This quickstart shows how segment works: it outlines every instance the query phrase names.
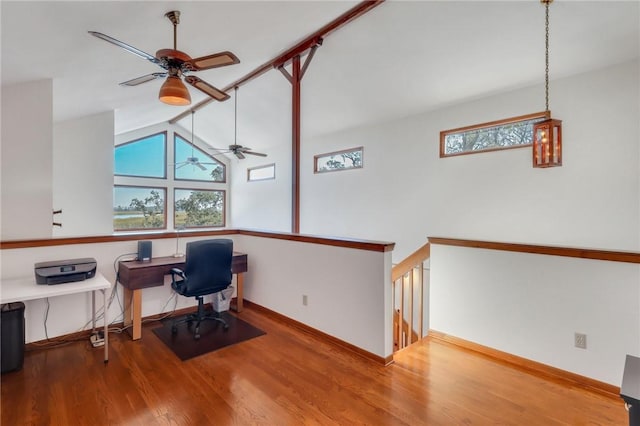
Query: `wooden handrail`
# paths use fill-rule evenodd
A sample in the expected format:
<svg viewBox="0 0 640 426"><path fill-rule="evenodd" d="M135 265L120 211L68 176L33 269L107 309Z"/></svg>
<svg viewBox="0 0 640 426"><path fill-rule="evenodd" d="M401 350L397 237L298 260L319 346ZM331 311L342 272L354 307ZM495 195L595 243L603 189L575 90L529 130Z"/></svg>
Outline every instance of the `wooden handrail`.
<svg viewBox="0 0 640 426"><path fill-rule="evenodd" d="M428 242L392 268L392 281L395 281L400 278L412 269L418 264L422 262L430 257L430 243Z"/></svg>
<svg viewBox="0 0 640 426"><path fill-rule="evenodd" d="M199 231L181 231L179 234L181 238L234 235L234 234L255 236L259 237L325 245L372 251L385 252L393 250L395 243L391 242L375 241L299 234L245 229L223 229L219 230ZM156 233L143 233L82 237L56 238L49 239L0 241L0 249L13 249L80 244L105 243L129 241L176 238L176 231Z"/></svg>
<svg viewBox="0 0 640 426"><path fill-rule="evenodd" d="M528 244L496 242L436 237L428 237L429 242L433 244L485 249L537 254L570 257L588 259L632 263L640 264L640 252L603 250L597 249L578 248L555 246L548 246Z"/></svg>

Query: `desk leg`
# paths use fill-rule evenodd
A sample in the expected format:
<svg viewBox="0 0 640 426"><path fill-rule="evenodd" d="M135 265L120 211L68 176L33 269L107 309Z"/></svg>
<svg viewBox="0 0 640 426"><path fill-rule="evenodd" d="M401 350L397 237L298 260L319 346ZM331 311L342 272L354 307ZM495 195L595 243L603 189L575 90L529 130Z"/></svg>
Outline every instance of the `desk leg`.
<svg viewBox="0 0 640 426"><path fill-rule="evenodd" d="M123 287L125 309L124 307L124 325L132 338L132 340L137 340L141 338L141 309L142 293L141 289L133 290Z"/></svg>
<svg viewBox="0 0 640 426"><path fill-rule="evenodd" d="M242 312L243 308L243 273L238 273L237 275L236 273L237 281L237 293L236 302L232 307L233 310L237 312Z"/></svg>
<svg viewBox="0 0 640 426"><path fill-rule="evenodd" d="M108 330L108 311L107 300L106 289L102 289L103 301L103 308L104 330L104 362L107 363L109 355L108 348L109 341ZM95 320L95 314L94 316L94 322Z"/></svg>

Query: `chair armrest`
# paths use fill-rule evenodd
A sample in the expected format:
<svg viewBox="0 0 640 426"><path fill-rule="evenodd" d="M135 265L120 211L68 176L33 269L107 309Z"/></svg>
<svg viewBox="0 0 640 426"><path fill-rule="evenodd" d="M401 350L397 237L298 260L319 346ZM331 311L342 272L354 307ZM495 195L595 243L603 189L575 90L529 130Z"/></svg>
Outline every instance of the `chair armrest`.
<svg viewBox="0 0 640 426"><path fill-rule="evenodd" d="M181 277L182 279L186 279L186 277L184 273L181 269L177 268L172 268L170 272L172 276L172 279L175 280L175 275L177 275Z"/></svg>

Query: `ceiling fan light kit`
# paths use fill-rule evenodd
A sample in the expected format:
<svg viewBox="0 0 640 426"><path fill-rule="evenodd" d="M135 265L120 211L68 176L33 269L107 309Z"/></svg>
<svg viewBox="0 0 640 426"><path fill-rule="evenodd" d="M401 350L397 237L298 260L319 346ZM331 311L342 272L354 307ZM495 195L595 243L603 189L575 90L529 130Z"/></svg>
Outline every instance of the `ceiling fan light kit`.
<svg viewBox="0 0 640 426"><path fill-rule="evenodd" d="M191 104L191 98L188 90L184 84L178 76L168 76L166 80L161 87L159 94L159 100L166 104L176 106L185 106Z"/></svg>
<svg viewBox="0 0 640 426"><path fill-rule="evenodd" d="M549 7L553 0L540 0L545 7L545 92L547 119L543 121L536 123L533 128L533 168L544 168L562 166L562 135L561 120L551 118L549 107Z"/></svg>
<svg viewBox="0 0 640 426"><path fill-rule="evenodd" d="M227 94L199 78L186 74L239 63L239 59L231 52L225 51L192 59L189 55L177 49L177 27L180 15L180 11L170 11L164 15L173 23L174 42L173 49L159 49L154 56L109 36L95 31L89 31L89 34L115 45L163 68L165 72L153 73L126 81L119 84L125 86L136 86L162 77L166 79L159 92L159 100L167 104L177 106L191 105L191 98L189 92L182 80L184 76L184 81L217 101L223 101L229 98Z"/></svg>

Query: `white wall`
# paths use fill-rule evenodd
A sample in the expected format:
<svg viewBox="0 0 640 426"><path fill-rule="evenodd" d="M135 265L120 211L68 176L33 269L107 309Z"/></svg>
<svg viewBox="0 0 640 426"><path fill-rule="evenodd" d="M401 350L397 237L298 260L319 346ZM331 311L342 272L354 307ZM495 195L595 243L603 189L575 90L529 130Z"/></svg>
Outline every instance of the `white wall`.
<svg viewBox="0 0 640 426"><path fill-rule="evenodd" d="M246 275L245 286L245 297L254 302L382 357L391 356L393 348L390 273L391 275L391 252L376 252L240 235L239 246L249 247L254 256L249 256L249 271ZM308 296L308 306L303 305L303 294Z"/></svg>
<svg viewBox="0 0 640 426"><path fill-rule="evenodd" d="M352 249L234 234L228 237L234 240L234 250L248 253L248 269L245 280L245 298L379 356L386 357L392 353L391 314L390 253ZM60 246L4 250L0 259L2 279L33 277L33 265L37 262L86 257L95 257L99 270L110 282L115 283L114 261L133 259L136 254L136 241L125 242L66 245ZM47 324L48 336L53 337L78 331L91 319L91 301L89 293L51 298ZM143 289L142 317L195 305L194 298L178 297L174 304L169 277L165 277L165 286ZM45 300L25 301L26 342L45 339ZM153 256L169 256L175 252L175 239L152 240ZM111 288L117 292L109 311L109 320L122 321L122 290L119 285ZM186 243L194 239L181 238L179 250L184 252ZM309 296L308 306L302 306L302 293Z"/></svg>
<svg viewBox="0 0 640 426"><path fill-rule="evenodd" d="M114 135L114 112L111 111L84 117L80 119L56 123L53 128L53 205L55 210L61 209L62 213L54 217L55 221L62 223L63 227L54 227L53 237L101 235L110 235L113 231L113 157Z"/></svg>
<svg viewBox="0 0 640 426"><path fill-rule="evenodd" d="M638 61L551 82L551 105L553 116L563 120L563 167L550 169L532 169L531 150L527 148L439 159L439 131L543 110L544 92L542 86L527 88L408 118L306 140L302 146L301 199L301 230L305 233L369 238L395 241L394 261L399 261L424 243L428 235L506 241L633 250L640 248L639 119ZM364 145L364 169L320 174L312 174L314 154Z"/></svg>
<svg viewBox="0 0 640 426"><path fill-rule="evenodd" d="M52 80L42 80L1 87L2 91L0 172L1 180L1 240L50 238L52 234L52 150Z"/></svg>
<svg viewBox="0 0 640 426"><path fill-rule="evenodd" d="M291 85L282 74L274 70L264 75L238 90L238 144L250 147L255 147L254 143L258 142L262 150L268 157L247 156L242 160L232 159L230 162L233 172L231 183L231 222L233 227L242 228L264 229L285 232L291 232L291 192L292 174L291 170L292 156L291 114L284 116L276 116L275 111L291 110ZM253 182L247 182L247 168L253 167L275 163L276 171L276 179ZM278 93L276 97L269 97L288 107L266 105L267 100L259 96L265 90ZM248 121L252 126L243 126Z"/></svg>
<svg viewBox="0 0 640 426"><path fill-rule="evenodd" d="M640 265L622 263L436 245L431 246L431 284L430 327L435 330L548 365L615 385L620 387L626 354L640 355ZM574 332L587 334L587 350L574 348Z"/></svg>

